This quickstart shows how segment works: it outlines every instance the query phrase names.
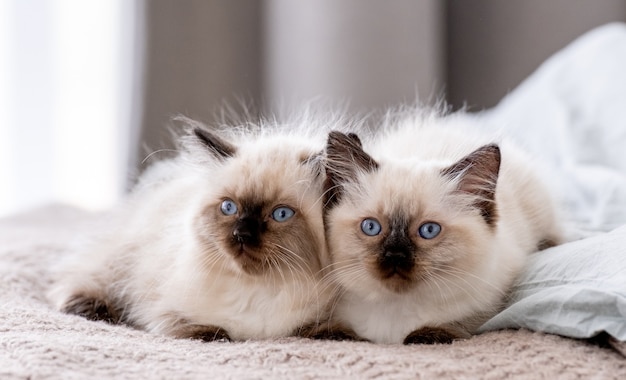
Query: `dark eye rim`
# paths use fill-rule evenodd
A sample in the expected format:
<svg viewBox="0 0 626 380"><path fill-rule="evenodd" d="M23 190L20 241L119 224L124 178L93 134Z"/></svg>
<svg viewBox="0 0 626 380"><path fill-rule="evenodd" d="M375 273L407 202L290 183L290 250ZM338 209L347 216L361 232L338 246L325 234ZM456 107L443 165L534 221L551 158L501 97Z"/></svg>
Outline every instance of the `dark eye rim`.
<svg viewBox="0 0 626 380"><path fill-rule="evenodd" d="M294 213L287 219L290 219L296 216L298 213L296 209L288 205L284 204L281 204L276 206L271 210L270 215L270 219L280 222L274 218L274 214L278 209L282 208L286 208L292 211Z"/></svg>
<svg viewBox="0 0 626 380"><path fill-rule="evenodd" d="M418 235L423 239L428 240L432 240L440 236L443 230L443 228L442 224L434 221L426 221L422 223L421 223L418 228ZM422 234L422 228L428 224L432 224L436 225L439 229L437 232L437 234L432 237L424 237Z"/></svg>
<svg viewBox="0 0 626 380"><path fill-rule="evenodd" d="M219 206L219 208L222 214L226 216L230 216L235 215L239 212L239 207L235 201L233 199L229 198L224 198L220 201ZM236 210L234 213L230 214L225 213L223 207L224 203L227 202L227 201L232 203L235 206Z"/></svg>
<svg viewBox="0 0 626 380"><path fill-rule="evenodd" d="M360 220L362 221L358 224L360 228L362 233L369 237L372 237L377 236L381 234L383 230L382 225L378 219L371 217L367 217ZM369 234L365 232L363 228L363 224L369 220L374 221L378 225L379 229L377 233L372 235Z"/></svg>

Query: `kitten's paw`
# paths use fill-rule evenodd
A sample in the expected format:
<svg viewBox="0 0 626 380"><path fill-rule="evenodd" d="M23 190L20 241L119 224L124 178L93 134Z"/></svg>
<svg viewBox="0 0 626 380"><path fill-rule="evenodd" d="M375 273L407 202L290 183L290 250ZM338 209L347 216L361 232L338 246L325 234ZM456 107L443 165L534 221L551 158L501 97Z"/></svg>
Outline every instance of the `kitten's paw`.
<svg viewBox="0 0 626 380"><path fill-rule="evenodd" d="M313 324L305 326L299 329L295 335L298 336L318 340L352 341L366 341L360 337L351 329L343 325L323 323L324 324Z"/></svg>
<svg viewBox="0 0 626 380"><path fill-rule="evenodd" d="M227 342L231 341L229 334L221 327L210 325L188 325L179 328L173 335L178 338L201 340L205 342L211 342L215 341L222 342Z"/></svg>
<svg viewBox="0 0 626 380"><path fill-rule="evenodd" d="M103 299L102 299L81 294L77 294L68 299L61 309L62 312L81 316L89 320L98 321L104 321L108 323L115 324L120 323L120 315L110 303Z"/></svg>
<svg viewBox="0 0 626 380"><path fill-rule="evenodd" d="M404 339L403 344L450 344L455 340L464 338L464 336L458 332L443 328L437 328L425 327L414 331L411 333Z"/></svg>
<svg viewBox="0 0 626 380"><path fill-rule="evenodd" d="M310 339L323 340L346 341L367 341L359 337L354 331L350 330L342 330L334 329L332 330L328 330L320 331L316 334L311 336Z"/></svg>

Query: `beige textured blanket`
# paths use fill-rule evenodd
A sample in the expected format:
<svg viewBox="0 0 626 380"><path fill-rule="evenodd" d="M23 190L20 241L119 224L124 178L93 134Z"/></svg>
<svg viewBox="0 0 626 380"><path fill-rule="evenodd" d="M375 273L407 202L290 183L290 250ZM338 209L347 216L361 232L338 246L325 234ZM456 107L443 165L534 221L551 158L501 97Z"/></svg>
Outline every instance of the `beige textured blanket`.
<svg viewBox="0 0 626 380"><path fill-rule="evenodd" d="M50 280L50 268L71 251L71 241L94 227L95 216L68 207L54 206L0 221L0 379L97 378L244 378L248 379L379 378L418 379L451 378L492 379L515 378L579 378L626 379L626 347L622 344L597 344L528 331L504 331L489 333L449 345L423 346L377 345L367 343L318 341L297 338L239 343L207 343L156 336L122 326L114 326L59 313L52 309L44 296Z"/></svg>

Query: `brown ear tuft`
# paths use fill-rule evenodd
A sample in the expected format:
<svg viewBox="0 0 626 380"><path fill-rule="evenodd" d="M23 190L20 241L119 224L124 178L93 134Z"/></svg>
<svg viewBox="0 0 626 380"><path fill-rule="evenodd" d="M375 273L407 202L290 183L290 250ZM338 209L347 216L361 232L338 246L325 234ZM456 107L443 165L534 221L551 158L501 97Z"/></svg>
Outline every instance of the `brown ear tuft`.
<svg viewBox="0 0 626 380"><path fill-rule="evenodd" d="M236 147L219 137L214 133L200 127L194 127L192 131L193 134L197 140L199 142L211 153L218 159L225 159L234 156L236 152Z"/></svg>
<svg viewBox="0 0 626 380"><path fill-rule="evenodd" d="M378 167L378 163L362 149L362 145L358 136L354 133L346 134L336 131L329 132L326 149L326 172L327 176L324 190L326 195L325 204L330 207L338 202L343 192L343 184L348 181L355 181L359 171L366 172L375 171Z"/></svg>
<svg viewBox="0 0 626 380"><path fill-rule="evenodd" d="M360 139L357 134L353 133L348 133L346 136L353 141L353 143L359 147L362 147L362 143Z"/></svg>
<svg viewBox="0 0 626 380"><path fill-rule="evenodd" d="M495 199L495 194L501 159L501 153L499 147L495 144L490 144L479 148L451 166L443 170L441 173L449 178L458 180L458 191L464 193L473 195L477 198L474 204L480 211L487 224L493 225L497 220L497 213Z"/></svg>

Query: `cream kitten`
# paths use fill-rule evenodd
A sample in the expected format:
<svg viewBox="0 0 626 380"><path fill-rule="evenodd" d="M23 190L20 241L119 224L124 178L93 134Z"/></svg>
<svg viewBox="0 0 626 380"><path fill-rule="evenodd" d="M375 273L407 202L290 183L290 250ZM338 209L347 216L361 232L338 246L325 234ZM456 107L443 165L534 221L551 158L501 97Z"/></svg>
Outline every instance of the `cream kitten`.
<svg viewBox="0 0 626 380"><path fill-rule="evenodd" d="M115 221L113 230L63 271L59 280L51 294L59 310L91 319L125 323L151 332L183 338L244 340L280 337L299 333L322 318L329 296L317 287L321 269L328 264L322 217L322 194L324 171L320 160L323 142L293 133L228 133L222 136L190 121L192 127L182 141L182 153L176 158L157 163L144 175L130 200L122 208Z"/></svg>
<svg viewBox="0 0 626 380"><path fill-rule="evenodd" d="M561 238L555 215L555 207L529 159L507 142L496 143L492 139L457 128L437 126L444 121L431 120L431 125L419 125L422 121L412 119L372 142L367 154L356 135L330 132L327 145L328 208L325 218L334 279L341 289L341 295L333 312L331 325L332 335L352 335L378 343L426 343L447 342L468 336L499 308L508 289L522 268L529 253L559 242Z"/></svg>

